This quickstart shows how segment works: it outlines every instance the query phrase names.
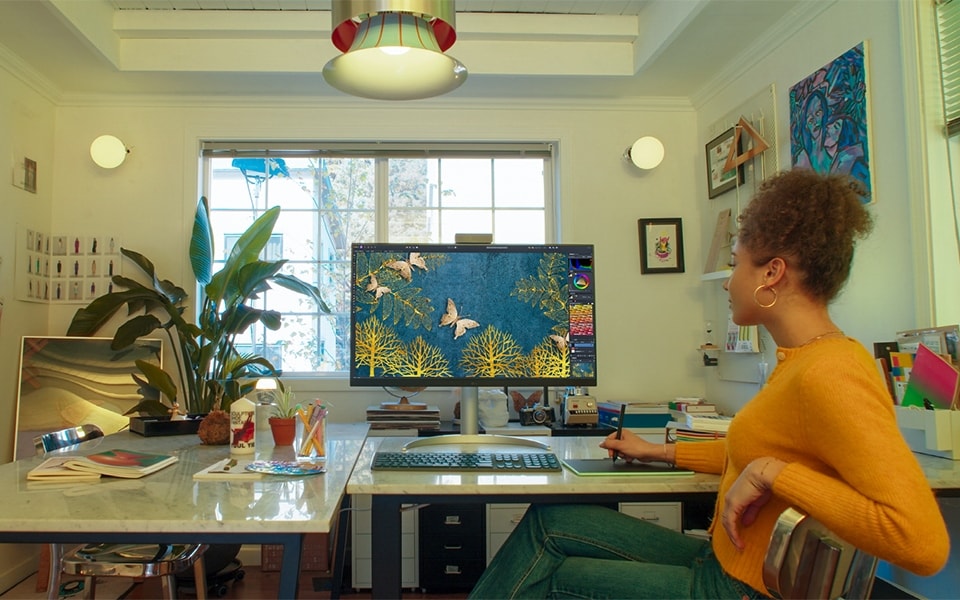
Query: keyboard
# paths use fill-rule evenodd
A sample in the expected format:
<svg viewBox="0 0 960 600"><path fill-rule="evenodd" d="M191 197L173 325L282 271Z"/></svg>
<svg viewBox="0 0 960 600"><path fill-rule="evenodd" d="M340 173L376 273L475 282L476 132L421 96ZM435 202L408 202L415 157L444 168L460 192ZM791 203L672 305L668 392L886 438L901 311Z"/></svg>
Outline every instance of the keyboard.
<svg viewBox="0 0 960 600"><path fill-rule="evenodd" d="M511 472L524 473L562 470L561 464L555 454L548 452L516 453L486 452L376 452L371 469L400 471L417 470L449 470Z"/></svg>

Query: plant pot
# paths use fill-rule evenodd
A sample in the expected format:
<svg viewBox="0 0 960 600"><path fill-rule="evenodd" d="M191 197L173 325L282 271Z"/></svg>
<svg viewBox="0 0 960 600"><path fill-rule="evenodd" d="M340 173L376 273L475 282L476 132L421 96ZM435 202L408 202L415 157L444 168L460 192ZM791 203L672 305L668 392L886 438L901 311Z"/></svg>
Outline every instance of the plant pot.
<svg viewBox="0 0 960 600"><path fill-rule="evenodd" d="M296 434L296 417L290 417L286 418L278 417L270 417L269 422L275 446L291 446L295 440Z"/></svg>

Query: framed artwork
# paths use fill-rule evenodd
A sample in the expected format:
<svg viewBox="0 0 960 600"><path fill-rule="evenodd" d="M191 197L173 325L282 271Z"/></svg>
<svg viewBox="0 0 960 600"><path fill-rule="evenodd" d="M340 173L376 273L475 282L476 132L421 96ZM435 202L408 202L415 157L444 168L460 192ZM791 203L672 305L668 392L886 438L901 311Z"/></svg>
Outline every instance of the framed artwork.
<svg viewBox="0 0 960 600"><path fill-rule="evenodd" d="M682 218L652 218L638 220L640 254L642 274L668 273L684 273L684 260L682 230Z"/></svg>
<svg viewBox="0 0 960 600"><path fill-rule="evenodd" d="M861 182L868 194L862 199L864 203L872 203L872 194L868 126L868 93L865 44L862 42L791 87L789 95L789 107L791 166L810 169L820 173L840 173L849 175Z"/></svg>
<svg viewBox="0 0 960 600"><path fill-rule="evenodd" d="M111 349L112 338L24 336L22 340L14 452L15 458L35 456L33 438L42 434L88 423L96 424L108 435L128 426L129 418L125 413L142 401L133 375L141 376L135 361L144 360L161 367L162 341L158 339L141 339L129 348L117 351Z"/></svg>
<svg viewBox="0 0 960 600"><path fill-rule="evenodd" d="M708 197L712 199L744 183L744 172L742 164L726 171L723 168L734 144L736 144L735 154L740 155L741 145L739 137L735 135L736 127L731 127L706 144L705 150L706 154L707 181Z"/></svg>
<svg viewBox="0 0 960 600"><path fill-rule="evenodd" d="M24 158L24 190L28 192L35 193L37 192L37 162L28 158Z"/></svg>

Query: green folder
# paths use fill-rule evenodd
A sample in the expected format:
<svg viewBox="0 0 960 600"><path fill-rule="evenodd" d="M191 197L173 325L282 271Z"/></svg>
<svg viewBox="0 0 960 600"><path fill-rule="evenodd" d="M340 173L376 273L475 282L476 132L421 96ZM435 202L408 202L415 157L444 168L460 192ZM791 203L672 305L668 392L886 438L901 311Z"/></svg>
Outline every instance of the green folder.
<svg viewBox="0 0 960 600"><path fill-rule="evenodd" d="M679 468L663 462L627 462L623 460L614 461L609 458L602 459L562 459L563 464L579 476L688 476L693 475L694 471Z"/></svg>

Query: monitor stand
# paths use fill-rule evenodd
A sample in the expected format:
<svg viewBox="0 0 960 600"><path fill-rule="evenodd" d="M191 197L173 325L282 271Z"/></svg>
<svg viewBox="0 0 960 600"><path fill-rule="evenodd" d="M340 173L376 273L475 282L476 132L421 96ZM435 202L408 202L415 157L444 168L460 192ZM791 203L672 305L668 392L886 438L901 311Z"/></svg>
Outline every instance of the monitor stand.
<svg viewBox="0 0 960 600"><path fill-rule="evenodd" d="M447 445L477 445L482 446L499 445L533 447L544 450L550 450L550 444L526 438L502 435L484 434L479 434L479 387L462 387L461 391L460 408L460 433L434 436L422 437L407 443L402 447L403 451L420 447Z"/></svg>

